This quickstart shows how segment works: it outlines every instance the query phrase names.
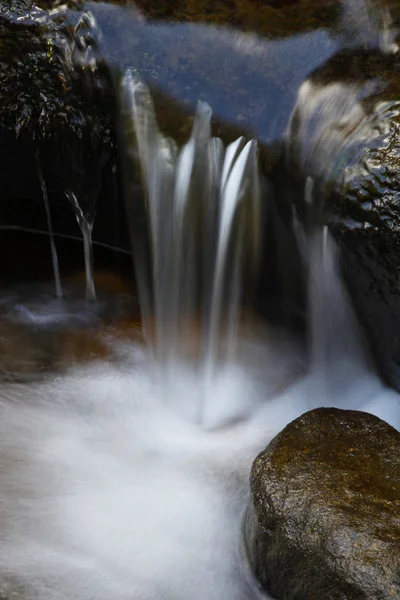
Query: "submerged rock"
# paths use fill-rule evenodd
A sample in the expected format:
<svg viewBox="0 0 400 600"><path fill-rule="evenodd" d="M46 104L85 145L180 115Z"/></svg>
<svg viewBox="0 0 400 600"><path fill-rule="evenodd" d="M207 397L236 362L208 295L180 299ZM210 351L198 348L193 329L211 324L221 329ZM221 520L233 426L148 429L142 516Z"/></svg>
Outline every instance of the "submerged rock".
<svg viewBox="0 0 400 600"><path fill-rule="evenodd" d="M256 576L263 587L281 600L392 600L400 597L400 433L383 421L370 414L355 411L321 408L307 413L288 425L254 461L251 476L252 503L248 511L246 537L250 562Z"/></svg>

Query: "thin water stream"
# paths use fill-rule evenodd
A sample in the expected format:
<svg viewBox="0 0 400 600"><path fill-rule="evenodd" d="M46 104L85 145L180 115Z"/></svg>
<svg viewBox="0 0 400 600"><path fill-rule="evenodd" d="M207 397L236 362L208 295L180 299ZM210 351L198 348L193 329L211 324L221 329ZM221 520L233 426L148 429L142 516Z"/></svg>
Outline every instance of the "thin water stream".
<svg viewBox="0 0 400 600"><path fill-rule="evenodd" d="M46 215L50 245L52 262L54 275L55 291L57 297L62 298L62 290L59 266L58 261L57 251L55 243L49 202L46 184L39 162L37 165L37 170L42 192Z"/></svg>
<svg viewBox="0 0 400 600"><path fill-rule="evenodd" d="M92 221L86 217L82 209L74 192L67 189L65 193L74 211L77 221L82 233L83 240L84 254L86 285L86 299L91 302L95 302L96 298L96 294L93 276L93 248L92 239L93 221Z"/></svg>

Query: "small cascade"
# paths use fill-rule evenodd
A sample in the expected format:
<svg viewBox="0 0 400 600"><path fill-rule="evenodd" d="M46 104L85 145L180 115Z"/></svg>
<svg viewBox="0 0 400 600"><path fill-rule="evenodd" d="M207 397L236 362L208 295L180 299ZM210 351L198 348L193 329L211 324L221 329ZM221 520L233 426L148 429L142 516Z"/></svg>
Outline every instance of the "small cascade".
<svg viewBox="0 0 400 600"><path fill-rule="evenodd" d="M159 131L150 92L145 85L128 70L122 81L120 93L122 143L126 161L125 172L132 173L138 161L145 194L145 219L147 223L150 260L145 263L143 242L137 247L138 233L132 228L131 233L147 338L152 340L155 353L168 362L188 355L188 340L193 346L193 336L198 338L195 351L196 362L204 366L209 377L218 361L235 355L239 322L243 300L250 290L257 272L261 235L261 200L256 143L240 138L225 148L221 139L211 136L211 111L208 105L200 102L197 107L190 140L179 150L174 141L167 138ZM127 191L128 214L134 214L133 203L137 202L132 191Z"/></svg>
<svg viewBox="0 0 400 600"><path fill-rule="evenodd" d="M309 407L320 406L333 406L338 408L370 412L398 428L400 423L399 398L397 393L384 388L379 379L351 301L340 271L339 250L326 225L317 228L311 236L309 248L309 292L310 348Z"/></svg>
<svg viewBox="0 0 400 600"><path fill-rule="evenodd" d="M332 373L332 365L335 365L335 371L358 372L365 372L367 360L364 351L361 334L351 302L339 271L339 256L338 249L325 224L321 229L313 234L310 251L309 291L310 305L312 364L314 371L323 374L325 380L329 380L329 373Z"/></svg>
<svg viewBox="0 0 400 600"><path fill-rule="evenodd" d="M65 194L72 206L76 217L77 222L81 230L83 239L84 251L86 286L86 300L93 302L96 300L96 295L93 272L93 247L92 240L93 220L87 218L81 208L74 192L66 189Z"/></svg>
<svg viewBox="0 0 400 600"><path fill-rule="evenodd" d="M43 173L40 164L39 159L37 159L37 172L41 187L43 200L45 208L46 214L52 261L56 296L59 298L63 297L60 274L57 251L54 239L54 234L52 225L52 221L48 197L47 188Z"/></svg>
<svg viewBox="0 0 400 600"><path fill-rule="evenodd" d="M246 242L250 244L249 251L254 263L249 263L248 268L254 268L258 260L260 248L260 188L256 155L256 146L254 140L246 143L242 137L227 148L222 171L221 186L219 231L215 259L215 269L211 296L210 319L206 357L206 378L210 377L217 358L219 328L224 312L226 325L226 346L229 354L235 346L238 334L238 313L243 290L243 273L240 268Z"/></svg>
<svg viewBox="0 0 400 600"><path fill-rule="evenodd" d="M160 131L149 88L129 69L118 82L119 152L92 120L56 130L54 153L59 184L73 210L83 238L87 303L73 281L65 284L62 302L35 281L0 296L1 336L0 385L0 589L5 595L39 599L114 600L272 600L250 569L249 539L244 540L250 498L249 477L254 460L287 424L309 410L323 406L370 411L400 428L399 394L384 387L372 366L340 269L340 251L326 225L324 197L317 198L313 178L322 192L341 175L347 160L376 127L353 75L326 83L316 75L303 82L287 134L287 169L281 157L271 168L271 185L282 205L268 207L278 215L265 226L263 203L270 201L259 170L257 143L241 137L229 145L213 135L211 107L199 101L189 139L180 147ZM98 27L91 12L77 16L72 2L55 7L78 24L66 27L65 67L80 74L85 91L101 90L101 78L97 79L97 39L107 46L120 45L130 62L109 61L110 70L134 64L145 77L149 53L161 74L153 79L160 84L172 75L185 84L204 79L189 79L191 70L202 72L222 104L236 88L240 103L245 89L252 95L251 106L257 105L257 69L250 68L259 60L270 67L272 89L278 88L273 65L281 65L272 43L236 31L202 24L185 25L146 20L134 11L135 25L120 4L89 3L89 8L102 16L103 28ZM116 313L117 288L126 289L122 263L120 278L98 285L98 302L94 283L93 246L106 244L92 239L95 216L103 173L109 165L115 191L122 159L127 217L148 353L137 328L136 306L127 290ZM305 274L309 303L300 317L309 323L309 352L305 351L303 328L293 329L252 317L252 328L242 326L257 285L264 229L271 236L265 256L275 268L259 300L263 302L281 273L296 282ZM286 249L293 246L289 206L299 206L297 190L288 188L295 173L307 179L303 212L294 213L294 227L303 264L301 270ZM230 51L241 57L238 83L224 74L223 96L219 91L218 74L211 78L208 59L213 51L225 64ZM52 224L45 180L39 163L38 170L47 217L57 295L62 292ZM363 27L368 0L342 0L349 12L349 38ZM351 545L358 532L342 528L324 539L320 551L329 554L339 544ZM267 100L262 111L268 132L281 131ZM280 285L272 300L291 306L292 286ZM292 597L311 593L310 575L292 586ZM161 57L174 41L173 61L167 71ZM191 69L172 73L177 53ZM117 244L119 208L116 195L112 205ZM302 472L295 459L289 466L300 485ZM302 36L288 37L292 57ZM127 23L127 30L114 27L113 19ZM389 22L384 43L391 47ZM350 511L354 508L349 495L344 502ZM286 82L290 63L282 63ZM310 510L310 528L317 513ZM331 510L329 502L317 511ZM353 552L354 565L361 547ZM288 577L284 568L277 579ZM291 240L282 242L281 231ZM372 44L366 31L365 44Z"/></svg>
<svg viewBox="0 0 400 600"><path fill-rule="evenodd" d="M347 290L340 271L339 250L329 231L328 226L320 224L322 219L318 215L318 207L314 207L313 188L313 181L309 176L305 186L305 203L318 221L310 224L310 232L306 249L308 266L308 298L310 331L309 335L310 345L311 372L318 386L319 391L328 403L333 402L337 404L338 394L346 391L353 381L363 377L371 367L360 327Z"/></svg>

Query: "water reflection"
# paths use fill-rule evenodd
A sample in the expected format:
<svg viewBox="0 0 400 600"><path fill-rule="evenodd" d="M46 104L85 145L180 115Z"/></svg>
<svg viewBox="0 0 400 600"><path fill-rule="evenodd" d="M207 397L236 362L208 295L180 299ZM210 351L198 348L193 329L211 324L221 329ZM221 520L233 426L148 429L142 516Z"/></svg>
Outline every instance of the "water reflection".
<svg viewBox="0 0 400 600"><path fill-rule="evenodd" d="M217 116L255 134L260 141L270 141L282 135L295 101L296 90L307 75L331 56L337 48L337 42L332 39L327 31L322 30L282 40L272 41L256 35L222 27L182 23L142 22L137 20L136 14L127 10L123 24L118 21L117 9L105 5L89 5L104 36L99 48L109 63L119 68L131 67L149 84L158 88L173 98L187 105L193 110L198 101L204 101L210 104ZM128 41L125 45L120 45L121 36Z"/></svg>
<svg viewBox="0 0 400 600"><path fill-rule="evenodd" d="M107 274L95 273L99 292L96 303L85 301L83 293L84 275L64 280L63 297L55 297L52 283L42 283L34 282L21 285L7 286L3 283L0 300L0 382L9 381L33 381L40 380L52 373L65 371L77 364L84 364L106 358L111 360L119 354L115 344L115 340L142 340L137 300L130 287L116 277ZM114 351L110 346L110 339L114 340Z"/></svg>

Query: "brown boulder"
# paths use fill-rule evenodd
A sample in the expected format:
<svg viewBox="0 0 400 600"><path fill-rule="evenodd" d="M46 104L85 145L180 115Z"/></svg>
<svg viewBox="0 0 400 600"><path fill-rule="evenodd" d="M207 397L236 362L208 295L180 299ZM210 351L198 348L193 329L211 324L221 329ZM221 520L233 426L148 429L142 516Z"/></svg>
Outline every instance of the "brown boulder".
<svg viewBox="0 0 400 600"><path fill-rule="evenodd" d="M261 585L280 600L388 600L400 598L400 433L383 421L368 413L327 408L321 408L305 414L288 425L254 461L251 476L252 501L248 512L246 526L246 541L251 566Z"/></svg>

